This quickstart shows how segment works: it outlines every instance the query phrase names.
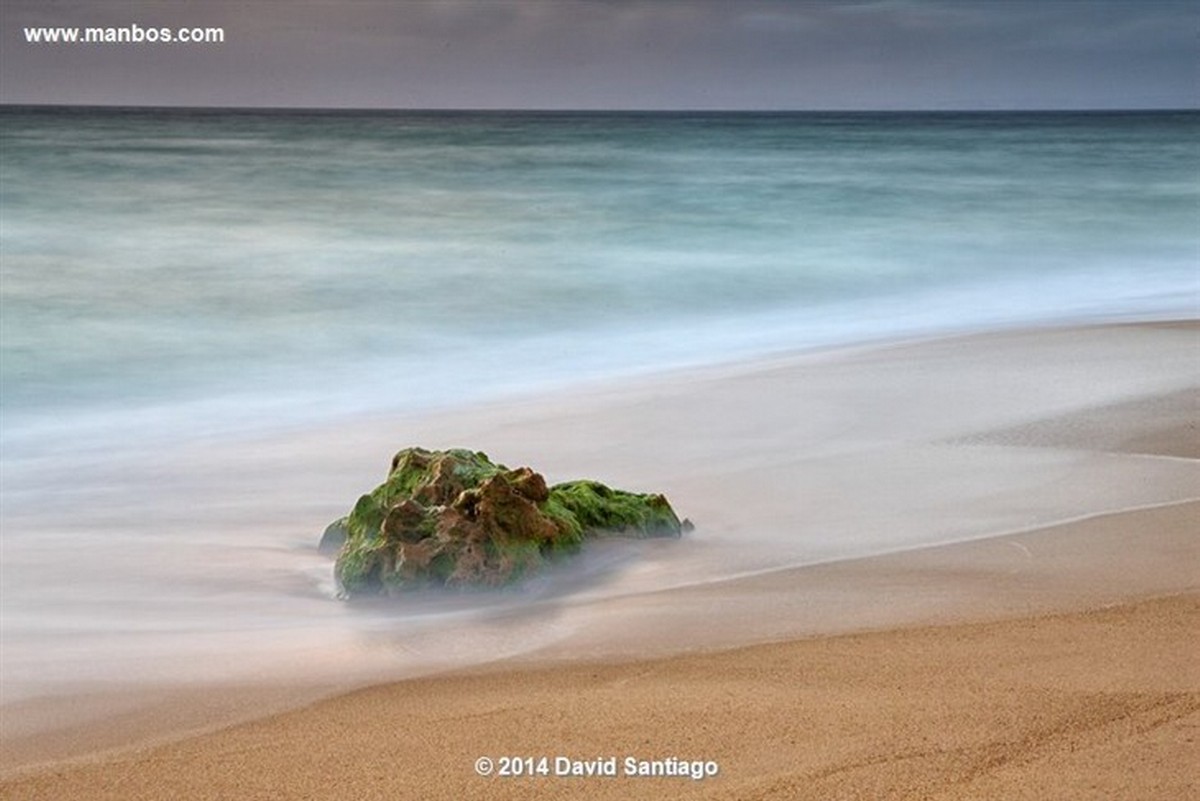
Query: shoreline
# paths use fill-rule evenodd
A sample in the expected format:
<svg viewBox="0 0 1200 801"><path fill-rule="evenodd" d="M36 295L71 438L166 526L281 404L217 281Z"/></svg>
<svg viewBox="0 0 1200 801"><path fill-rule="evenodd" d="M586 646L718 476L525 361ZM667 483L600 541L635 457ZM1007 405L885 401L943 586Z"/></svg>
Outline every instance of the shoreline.
<svg viewBox="0 0 1200 801"><path fill-rule="evenodd" d="M642 624L636 636L613 648L613 632L601 632L531 653L398 680L402 684L434 678L509 674L549 667L618 666L735 651L765 645L930 628L1009 622L1052 615L1081 614L1108 608L1200 594L1200 582L1191 566L1200 562L1200 543L1191 542L1188 525L1200 519L1200 499L1102 515L1023 532L761 573L693 586L656 591L621 600L636 607ZM384 678L351 684L296 684L270 688L261 683L147 688L141 692L141 711L104 718L104 693L31 701L28 709L37 717L56 707L94 703L101 717L69 731L54 730L6 740L0 782L71 766L112 759L332 701L347 694L398 682ZM716 601L727 607L723 644L706 647L696 635L693 610ZM1151 532L1140 560L1130 560L1118 542L1129 520ZM112 694L117 708L135 691L119 689ZM872 602L886 592L889 604L879 609ZM1091 554L1079 560L1085 546Z"/></svg>
<svg viewBox="0 0 1200 801"><path fill-rule="evenodd" d="M637 486L661 478L672 501L705 522L685 552L650 544L635 561L602 568L595 586L572 587L570 574L546 597L461 626L460 638L484 637L477 649L494 655L460 664L419 661L454 639L419 630L415 639L376 631L364 643L367 651L407 650L419 658L414 671L367 667L355 674L272 674L266 666L255 681L119 686L108 700L92 690L79 697L7 706L0 797L30 782L124 770L119 766L299 716L316 725L361 692L401 693L414 682L500 681L540 670L631 670L663 660L703 660L770 643L783 648L856 636L903 639L913 626L1013 626L1048 615L1104 614L1106 607L1195 601L1200 553L1190 534L1200 516L1195 489L1200 463L1194 347L1200 322L1154 322L972 334L770 359L477 409L473 414L371 421L252 444L245 453L245 475L263 475L304 455L323 454L330 462L302 490L332 476L349 488L377 468L369 454L411 441L436 447L471 442L509 462L546 465L549 473L612 475ZM762 525L816 529L822 537L795 544ZM729 515L731 492L764 506L743 521ZM638 462L618 456L634 442L671 446ZM870 537L847 543L870 554L850 555L826 544L862 531ZM226 464L227 452L192 450L202 464ZM488 646L492 629L502 642L529 642L516 650ZM741 407L755 414L730 419L719 412ZM941 398L937 387L948 380L954 396ZM468 795L489 789L457 784ZM802 398L799 409L779 399Z"/></svg>
<svg viewBox="0 0 1200 801"><path fill-rule="evenodd" d="M642 791L669 798L819 799L867 794L886 797L1038 799L1052 786L1057 798L1184 798L1200 784L1200 772L1189 759L1200 718L1200 671L1178 643L1198 631L1200 593L1191 592L1068 612L1044 613L980 622L914 626L796 639L650 659L473 670L366 687L254 720L157 744L9 772L0 779L0 798L43 799L271 798L316 795L333 801L412 794L435 799L625 798ZM474 766L481 755L500 760L627 761L716 765L706 777L569 776L481 777Z"/></svg>

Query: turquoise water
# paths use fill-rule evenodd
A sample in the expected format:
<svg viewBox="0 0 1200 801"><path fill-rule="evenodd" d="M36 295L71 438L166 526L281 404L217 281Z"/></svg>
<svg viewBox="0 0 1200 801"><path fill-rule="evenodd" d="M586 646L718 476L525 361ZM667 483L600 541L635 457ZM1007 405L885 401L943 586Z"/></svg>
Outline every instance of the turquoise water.
<svg viewBox="0 0 1200 801"><path fill-rule="evenodd" d="M1200 251L1200 113L871 114L317 113L119 110L6 110L0 111L0 395L4 457L167 437L227 435L369 411L421 410L604 377L882 337L1106 316L1196 313Z"/></svg>

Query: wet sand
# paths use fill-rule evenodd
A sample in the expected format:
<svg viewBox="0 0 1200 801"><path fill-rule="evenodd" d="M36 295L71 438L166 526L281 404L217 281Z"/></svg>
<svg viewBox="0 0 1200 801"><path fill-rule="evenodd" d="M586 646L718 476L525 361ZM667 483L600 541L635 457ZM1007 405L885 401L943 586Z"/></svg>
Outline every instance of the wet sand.
<svg viewBox="0 0 1200 801"><path fill-rule="evenodd" d="M552 469L640 481L657 474L683 512L704 522L683 556L649 547L631 567L571 592L506 610L445 635L465 644L496 630L512 641L536 632L537 642L433 676L383 684L386 674L358 674L359 691L316 700L349 687L319 671L292 670L285 679L184 686L115 687L57 701L66 726L44 725L55 707L45 698L5 715L3 798L850 798L854 797L1003 798L1180 798L1193 792L1200 688L1195 643L1200 632L1200 493L1196 325L1101 327L1001 334L867 349L822 360L788 361L481 412L468 425L443 418L392 423L398 441L436 446L468 442ZM715 760L721 771L712 778L480 778L474 758L506 756L588 759L611 758ZM251 470L328 446L328 433L259 446ZM821 530L772 566L770 548L798 521ZM660 448L635 464L607 456L634 438ZM763 505L749 520L737 518L729 492L750 489ZM378 439L378 421L337 432L342 444ZM420 655L445 644L433 633L391 644ZM844 531L861 557L822 549Z"/></svg>

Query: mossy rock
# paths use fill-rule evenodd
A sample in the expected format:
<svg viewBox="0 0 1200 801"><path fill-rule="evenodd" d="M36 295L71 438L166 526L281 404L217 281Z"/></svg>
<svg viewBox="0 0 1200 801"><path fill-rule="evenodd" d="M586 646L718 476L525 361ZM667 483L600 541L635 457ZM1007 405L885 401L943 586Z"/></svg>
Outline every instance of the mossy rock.
<svg viewBox="0 0 1200 801"><path fill-rule="evenodd" d="M502 586L535 572L549 559L576 551L587 538L596 536L677 537L691 523L681 522L663 495L619 491L594 481L571 481L548 488L542 476L527 467L511 469L491 461L485 454L462 449L442 451L408 448L396 454L385 482L360 498L348 515L330 524L321 538L321 552L338 552L335 574L344 595L391 594L411 588L429 586Z"/></svg>

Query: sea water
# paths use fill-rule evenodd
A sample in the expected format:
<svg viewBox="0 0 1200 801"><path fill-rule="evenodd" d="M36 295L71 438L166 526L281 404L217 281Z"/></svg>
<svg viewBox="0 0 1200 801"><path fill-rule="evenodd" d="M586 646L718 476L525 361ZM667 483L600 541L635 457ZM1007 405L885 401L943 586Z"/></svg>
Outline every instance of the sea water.
<svg viewBox="0 0 1200 801"><path fill-rule="evenodd" d="M395 637L404 627L394 614L374 615L333 602L327 562L310 552L320 529L291 531L271 510L317 500L283 496L306 471L251 487L237 482L250 468L173 461L191 445L228 442L373 414L421 414L599 380L840 344L1026 324L1197 314L1200 192L1199 113L467 113L3 108L0 112L0 474L2 690L5 701L58 691L75 682L224 676L270 664L270 652L337 667L365 632ZM472 652L497 656L556 637L553 626L529 624L517 641L481 625L471 631ZM427 646L425 664L455 661L452 637ZM420 638L405 635L400 662Z"/></svg>
<svg viewBox="0 0 1200 801"><path fill-rule="evenodd" d="M2 111L0 181L0 385L5 459L61 447L100 447L158 436L207 435L358 413L440 407L576 381L858 340L1082 316L1195 309L1200 113L872 114L391 113L10 109Z"/></svg>

